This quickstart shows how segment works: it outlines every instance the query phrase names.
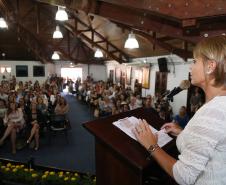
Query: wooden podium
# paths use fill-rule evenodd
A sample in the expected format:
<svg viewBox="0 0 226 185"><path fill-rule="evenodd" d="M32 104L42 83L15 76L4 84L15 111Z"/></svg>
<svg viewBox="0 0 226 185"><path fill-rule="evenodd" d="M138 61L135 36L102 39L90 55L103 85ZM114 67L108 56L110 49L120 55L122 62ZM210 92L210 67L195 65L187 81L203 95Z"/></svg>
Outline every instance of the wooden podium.
<svg viewBox="0 0 226 185"><path fill-rule="evenodd" d="M123 118L130 116L134 116L138 118L146 119L151 125L157 129L159 129L164 122L164 121L159 118L156 113L153 109L148 109L141 108L134 110L123 113L105 118L103 118L89 122L83 124L84 127L95 136L95 147L96 167L97 185L133 185L156 184L172 184L172 180L158 165L148 154L148 153L139 143L128 136L115 126L112 123L117 120ZM162 148L169 153L175 152L175 141L172 141Z"/></svg>

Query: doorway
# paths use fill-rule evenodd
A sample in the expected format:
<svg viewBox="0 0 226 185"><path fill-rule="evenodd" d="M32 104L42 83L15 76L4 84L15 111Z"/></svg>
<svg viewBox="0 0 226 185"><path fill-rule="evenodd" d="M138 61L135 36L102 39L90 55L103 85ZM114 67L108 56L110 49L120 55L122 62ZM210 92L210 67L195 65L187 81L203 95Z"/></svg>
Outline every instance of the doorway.
<svg viewBox="0 0 226 185"><path fill-rule="evenodd" d="M63 77L65 79L70 79L74 82L76 81L78 77L81 78L81 82L82 80L82 68L61 68L61 77Z"/></svg>
<svg viewBox="0 0 226 185"><path fill-rule="evenodd" d="M64 80L63 81L63 92L69 93L67 92L71 93L75 92L75 90L74 85L77 79L80 78L82 82L82 68L61 68L61 76Z"/></svg>

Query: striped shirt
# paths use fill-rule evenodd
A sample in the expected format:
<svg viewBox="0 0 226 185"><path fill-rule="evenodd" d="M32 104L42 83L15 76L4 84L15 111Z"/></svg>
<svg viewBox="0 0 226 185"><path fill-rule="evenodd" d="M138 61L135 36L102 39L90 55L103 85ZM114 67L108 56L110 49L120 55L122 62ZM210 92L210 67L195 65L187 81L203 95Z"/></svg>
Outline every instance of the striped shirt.
<svg viewBox="0 0 226 185"><path fill-rule="evenodd" d="M202 185L226 185L226 96L217 96L207 103L200 108L189 122L185 128L180 134L177 138L177 147L180 153L178 161L174 164L173 169L173 173L174 177L178 184L185 185L189 184Z"/></svg>

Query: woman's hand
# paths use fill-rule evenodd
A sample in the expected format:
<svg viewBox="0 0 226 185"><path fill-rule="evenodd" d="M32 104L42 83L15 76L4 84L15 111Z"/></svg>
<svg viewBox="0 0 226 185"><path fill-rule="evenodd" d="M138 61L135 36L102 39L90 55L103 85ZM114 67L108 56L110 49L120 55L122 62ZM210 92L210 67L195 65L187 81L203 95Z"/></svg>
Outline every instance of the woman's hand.
<svg viewBox="0 0 226 185"><path fill-rule="evenodd" d="M157 136L153 134L147 122L145 121L147 120L140 120L139 122L139 126L138 124L133 131L133 132L135 135L139 143L145 147L147 149L152 145L156 144L157 142Z"/></svg>
<svg viewBox="0 0 226 185"><path fill-rule="evenodd" d="M161 128L161 129L165 129L166 133L168 133L174 136L178 136L181 132L183 129L177 124L172 122L170 123L165 123Z"/></svg>

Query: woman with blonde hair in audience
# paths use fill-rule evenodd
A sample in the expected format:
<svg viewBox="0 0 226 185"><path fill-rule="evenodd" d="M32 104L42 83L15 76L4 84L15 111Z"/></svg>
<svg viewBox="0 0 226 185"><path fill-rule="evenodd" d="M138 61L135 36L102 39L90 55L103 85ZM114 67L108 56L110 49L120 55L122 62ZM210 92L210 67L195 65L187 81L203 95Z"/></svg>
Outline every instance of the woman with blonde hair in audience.
<svg viewBox="0 0 226 185"><path fill-rule="evenodd" d="M44 102L42 97L41 96L37 96L36 101L37 103L36 108L37 116L37 120L39 123L40 124L46 124L47 122L48 112L47 108L48 108Z"/></svg>
<svg viewBox="0 0 226 185"><path fill-rule="evenodd" d="M68 113L69 109L68 103L67 103L65 98L64 97L60 97L60 99L55 108L53 117L50 119L53 121L52 124L54 127L63 127L67 126L64 124L69 123L67 118L66 115Z"/></svg>
<svg viewBox="0 0 226 185"><path fill-rule="evenodd" d="M33 149L38 150L39 146L39 131L40 127L38 122L37 119L37 103L35 98L30 104L30 115L27 116L29 117L28 121L31 127L30 135L27 141L28 144L31 143L31 142L34 136L35 142L35 148ZM29 114L28 112L27 114Z"/></svg>
<svg viewBox="0 0 226 185"><path fill-rule="evenodd" d="M15 154L16 152L16 133L20 131L24 126L25 121L24 120L23 113L20 108L19 110L16 106L16 103L10 103L9 106L8 110L4 118L4 123L7 127L2 138L0 140L0 145L2 145L5 139L10 135L11 137L12 149L12 153Z"/></svg>
<svg viewBox="0 0 226 185"><path fill-rule="evenodd" d="M134 131L136 137L141 144L148 150L151 155L168 174L176 180L178 184L214 185L226 185L226 170L225 166L226 162L226 36L215 36L217 37L207 38L201 41L195 48L193 52L194 56L194 62L191 67L191 83L203 89L206 96L206 102L195 114L183 130L176 123L166 123L162 128L168 133L177 136L177 147L180 153L178 159L173 158L158 146L156 136L151 131L146 120L141 121Z"/></svg>
<svg viewBox="0 0 226 185"><path fill-rule="evenodd" d="M65 98L64 97L60 97L60 99L55 108L55 114L58 115L64 115L68 113L69 109L68 103L67 103Z"/></svg>

